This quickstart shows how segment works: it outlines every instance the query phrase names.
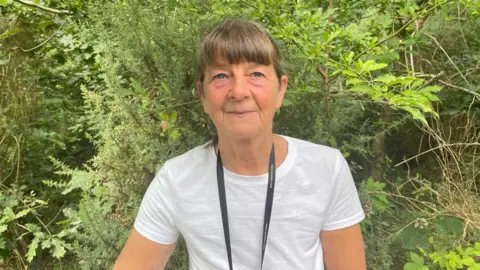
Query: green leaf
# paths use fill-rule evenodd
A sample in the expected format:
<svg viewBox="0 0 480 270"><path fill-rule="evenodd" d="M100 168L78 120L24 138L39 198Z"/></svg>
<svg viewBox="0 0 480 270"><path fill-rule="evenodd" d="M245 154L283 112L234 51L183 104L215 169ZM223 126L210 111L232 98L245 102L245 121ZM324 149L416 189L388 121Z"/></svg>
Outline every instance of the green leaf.
<svg viewBox="0 0 480 270"><path fill-rule="evenodd" d="M353 91L358 92L371 94L374 89L371 87L365 84L359 84L361 85L356 85L349 89L351 91Z"/></svg>
<svg viewBox="0 0 480 270"><path fill-rule="evenodd" d="M0 234L7 230L8 226L6 225L0 225Z"/></svg>
<svg viewBox="0 0 480 270"><path fill-rule="evenodd" d="M422 79L418 79L412 83L411 88L414 89L420 86L424 83L424 80Z"/></svg>
<svg viewBox="0 0 480 270"><path fill-rule="evenodd" d="M419 265L424 265L424 258L413 252L410 252L410 256L413 262L414 262Z"/></svg>
<svg viewBox="0 0 480 270"><path fill-rule="evenodd" d="M348 79L346 82L347 87L349 85L354 85L362 83L364 83L366 82L362 80L357 78L350 78L352 79Z"/></svg>
<svg viewBox="0 0 480 270"><path fill-rule="evenodd" d="M331 135L328 139L329 145L333 147L337 147L337 143L335 138L332 136Z"/></svg>
<svg viewBox="0 0 480 270"><path fill-rule="evenodd" d="M25 226L28 230L34 234L39 233L41 232L40 227L38 225L30 223L26 224L25 225Z"/></svg>
<svg viewBox="0 0 480 270"><path fill-rule="evenodd" d="M173 140L173 141L177 140L180 135L180 132L175 128L171 128L168 130L168 134L169 138Z"/></svg>
<svg viewBox="0 0 480 270"><path fill-rule="evenodd" d="M42 205L48 205L48 202L38 199L35 199L35 203Z"/></svg>
<svg viewBox="0 0 480 270"><path fill-rule="evenodd" d="M444 217L437 220L437 226L441 229L455 233L462 233L463 231L464 226L464 222L461 220L457 218L453 217Z"/></svg>
<svg viewBox="0 0 480 270"><path fill-rule="evenodd" d="M412 116L414 119L419 120L427 126L428 126L428 121L427 123L426 119L422 113L417 109L412 107L404 106L398 106L398 108L402 109L409 112Z"/></svg>
<svg viewBox="0 0 480 270"><path fill-rule="evenodd" d="M475 249L471 247L470 247L466 248L466 249L464 253L464 255L469 256L470 256L474 255Z"/></svg>
<svg viewBox="0 0 480 270"><path fill-rule="evenodd" d="M364 65L362 71L364 72L368 72L381 69L387 67L388 65L389 64L381 63L375 63L368 65ZM369 63L369 61L372 61L373 63L373 60L368 60L365 64Z"/></svg>
<svg viewBox="0 0 480 270"><path fill-rule="evenodd" d="M175 123L177 118L177 111L175 110L173 110L170 115L170 121L173 123Z"/></svg>
<svg viewBox="0 0 480 270"><path fill-rule="evenodd" d="M65 254L66 253L65 244L64 242L58 239L53 239L52 242L53 247L51 251L51 252L53 256L54 257L58 259L63 257Z"/></svg>
<svg viewBox="0 0 480 270"><path fill-rule="evenodd" d="M349 53L345 58L345 59L347 63L347 64L351 64L352 60L353 62L354 53L355 52L351 51Z"/></svg>
<svg viewBox="0 0 480 270"><path fill-rule="evenodd" d="M419 265L415 263L409 262L407 263L406 263L403 269L406 270L428 270L428 267L427 267L423 265Z"/></svg>
<svg viewBox="0 0 480 270"><path fill-rule="evenodd" d="M0 223L6 223L15 219L15 215L11 207L6 207L3 211L3 215L1 219L0 218Z"/></svg>
<svg viewBox="0 0 480 270"><path fill-rule="evenodd" d="M468 270L480 270L480 263L477 263L473 265L468 268Z"/></svg>
<svg viewBox="0 0 480 270"><path fill-rule="evenodd" d="M385 83L385 84L389 83L397 78L397 77L391 74L384 74L374 79L374 81L381 82Z"/></svg>
<svg viewBox="0 0 480 270"><path fill-rule="evenodd" d="M16 216L15 216L17 219L22 217L28 214L31 210L32 209L27 208L29 209L25 209L16 214Z"/></svg>
<svg viewBox="0 0 480 270"><path fill-rule="evenodd" d="M41 248L43 249L50 248L52 246L52 242L50 238L46 239L41 242Z"/></svg>
<svg viewBox="0 0 480 270"><path fill-rule="evenodd" d="M472 257L464 256L462 260L463 265L469 266L473 266L471 265L475 264L475 260Z"/></svg>
<svg viewBox="0 0 480 270"><path fill-rule="evenodd" d="M161 81L161 85L164 90L169 94L169 96L171 95L171 91L169 87L166 83L162 82Z"/></svg>
<svg viewBox="0 0 480 270"><path fill-rule="evenodd" d="M2 237L0 237L0 250L5 250L6 248L6 242L4 238Z"/></svg>
<svg viewBox="0 0 480 270"><path fill-rule="evenodd" d="M414 82L417 78L411 76L407 76L405 77L398 77L394 80L388 83L387 85L389 86L399 84L403 84L401 85L407 86Z"/></svg>
<svg viewBox="0 0 480 270"><path fill-rule="evenodd" d="M417 228L413 226L408 226L410 227L405 228L402 233L402 240L403 246L407 249L415 249L418 247L427 247L428 245L428 239L427 234L424 230Z"/></svg>
<svg viewBox="0 0 480 270"><path fill-rule="evenodd" d="M344 70L341 72L345 75L352 77L358 77L358 76L355 72L348 70Z"/></svg>
<svg viewBox="0 0 480 270"><path fill-rule="evenodd" d="M11 1L9 0L0 0L0 5L5 5L9 3Z"/></svg>
<svg viewBox="0 0 480 270"><path fill-rule="evenodd" d="M144 96L146 91L145 89L142 85L141 82L140 82L136 80L132 80L132 83L131 84L136 93L137 93L143 96L143 94Z"/></svg>
<svg viewBox="0 0 480 270"><path fill-rule="evenodd" d="M443 88L439 86L434 85L436 86L428 86L423 88L419 90L419 92L423 92L434 93L438 92Z"/></svg>
<svg viewBox="0 0 480 270"><path fill-rule="evenodd" d="M41 239L37 236L35 236L31 243L30 243L28 251L26 255L27 257L27 261L30 262L31 262L36 255L36 251L38 247L40 240Z"/></svg>
<svg viewBox="0 0 480 270"><path fill-rule="evenodd" d="M160 119L164 121L167 121L168 123L168 117L165 112L160 112L159 115Z"/></svg>

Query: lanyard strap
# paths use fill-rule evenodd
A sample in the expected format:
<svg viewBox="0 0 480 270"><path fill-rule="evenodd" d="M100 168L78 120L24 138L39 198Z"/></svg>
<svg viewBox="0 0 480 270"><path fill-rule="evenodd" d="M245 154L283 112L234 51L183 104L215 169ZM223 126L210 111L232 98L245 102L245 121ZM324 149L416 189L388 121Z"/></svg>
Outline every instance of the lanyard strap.
<svg viewBox="0 0 480 270"><path fill-rule="evenodd" d="M265 206L263 230L261 264L261 268L263 268L263 264L269 229L271 215L273 202L273 198L275 185L275 151L273 143L272 148L270 154L268 170L268 182L266 200ZM217 158L217 177L219 196L225 240L228 259L229 265L229 269L233 270L232 257L231 250L229 226L228 219L228 214L226 198L223 164L220 155L220 151L218 151Z"/></svg>

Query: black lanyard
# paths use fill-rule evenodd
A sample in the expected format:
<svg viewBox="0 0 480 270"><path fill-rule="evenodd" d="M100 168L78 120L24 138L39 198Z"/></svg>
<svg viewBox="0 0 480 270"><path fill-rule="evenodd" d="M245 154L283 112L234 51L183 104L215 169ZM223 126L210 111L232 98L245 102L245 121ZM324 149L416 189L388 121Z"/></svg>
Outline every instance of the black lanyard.
<svg viewBox="0 0 480 270"><path fill-rule="evenodd" d="M261 268L263 268L263 263L267 241L271 215L273 202L273 198L275 185L275 151L273 143L270 155L268 169L268 182L266 199L264 217L262 249L261 262ZM217 158L217 178L221 211L223 227L228 258L229 264L229 269L233 270L230 237L228 218L228 214L226 198L223 164L220 155L220 151L218 151Z"/></svg>

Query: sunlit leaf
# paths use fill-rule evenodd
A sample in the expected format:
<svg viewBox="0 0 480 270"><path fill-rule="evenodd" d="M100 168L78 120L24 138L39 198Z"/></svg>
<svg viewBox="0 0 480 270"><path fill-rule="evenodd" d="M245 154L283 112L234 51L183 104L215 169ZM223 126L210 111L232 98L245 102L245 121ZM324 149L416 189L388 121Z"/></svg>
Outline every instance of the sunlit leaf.
<svg viewBox="0 0 480 270"><path fill-rule="evenodd" d="M175 110L173 110L170 115L170 121L173 123L175 123L177 119L177 111Z"/></svg>
<svg viewBox="0 0 480 270"><path fill-rule="evenodd" d="M352 79L348 79L346 82L346 85L353 85L361 83L362 83L366 82L362 80L357 78L350 78Z"/></svg>
<svg viewBox="0 0 480 270"><path fill-rule="evenodd" d="M28 209L23 209L23 210L16 214L15 218L17 218L17 219L22 217L28 214L31 210L32 209L26 208Z"/></svg>
<svg viewBox="0 0 480 270"><path fill-rule="evenodd" d="M475 260L472 257L464 256L462 260L463 265L469 266L473 266L471 265L475 264Z"/></svg>
<svg viewBox="0 0 480 270"><path fill-rule="evenodd" d="M371 87L365 84L358 84L360 85L356 85L349 89L351 91L365 93L370 93L375 90Z"/></svg>
<svg viewBox="0 0 480 270"><path fill-rule="evenodd" d="M27 261L30 262L31 262L36 255L36 251L38 247L40 240L40 238L38 237L34 237L34 238L30 244L28 250L27 255L26 253Z"/></svg>
<svg viewBox="0 0 480 270"><path fill-rule="evenodd" d="M428 86L423 88L418 91L421 92L425 92L434 93L438 92L443 88L439 86L434 85L436 86Z"/></svg>
<svg viewBox="0 0 480 270"><path fill-rule="evenodd" d="M57 239L53 239L52 242L52 250L51 252L53 256L54 257L58 259L63 257L65 255L66 251L65 247L64 246L64 242Z"/></svg>
<svg viewBox="0 0 480 270"><path fill-rule="evenodd" d="M397 77L391 74L383 74L373 80L376 81L386 83L388 83L396 79Z"/></svg>
<svg viewBox="0 0 480 270"><path fill-rule="evenodd" d="M425 264L424 263L424 258L413 252L410 252L410 257L414 263L421 265Z"/></svg>
<svg viewBox="0 0 480 270"><path fill-rule="evenodd" d="M358 77L358 75L352 71L348 70L343 70L342 73L351 77Z"/></svg>
<svg viewBox="0 0 480 270"><path fill-rule="evenodd" d="M406 263L403 269L406 270L428 270L428 267L427 267L423 265L416 264L416 263L415 263L410 262Z"/></svg>

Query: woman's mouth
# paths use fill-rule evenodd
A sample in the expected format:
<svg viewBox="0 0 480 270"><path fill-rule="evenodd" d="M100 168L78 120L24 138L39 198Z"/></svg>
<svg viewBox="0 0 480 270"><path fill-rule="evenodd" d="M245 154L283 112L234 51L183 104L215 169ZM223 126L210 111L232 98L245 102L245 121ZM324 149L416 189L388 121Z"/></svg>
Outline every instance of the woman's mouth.
<svg viewBox="0 0 480 270"><path fill-rule="evenodd" d="M229 115L242 118L250 115L254 113L254 111L235 111L233 112L227 112L228 115L229 113Z"/></svg>

